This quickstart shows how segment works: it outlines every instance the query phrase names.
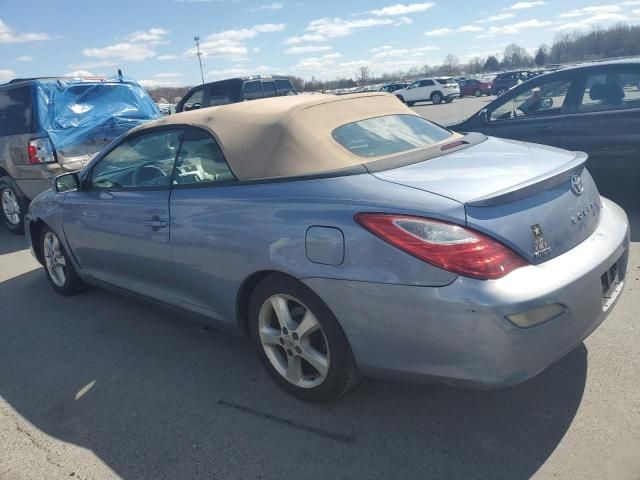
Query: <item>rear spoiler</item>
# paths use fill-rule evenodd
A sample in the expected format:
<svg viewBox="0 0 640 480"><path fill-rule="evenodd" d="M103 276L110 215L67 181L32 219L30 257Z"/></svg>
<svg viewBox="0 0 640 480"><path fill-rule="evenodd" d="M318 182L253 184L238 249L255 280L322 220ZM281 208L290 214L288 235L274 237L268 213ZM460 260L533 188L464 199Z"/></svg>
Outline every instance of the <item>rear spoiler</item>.
<svg viewBox="0 0 640 480"><path fill-rule="evenodd" d="M576 152L573 159L557 168L549 171L544 174L507 188L469 201L464 205L475 207L485 207L499 205L512 202L534 195L534 194L554 187L568 180L575 173L581 172L588 157L585 152Z"/></svg>

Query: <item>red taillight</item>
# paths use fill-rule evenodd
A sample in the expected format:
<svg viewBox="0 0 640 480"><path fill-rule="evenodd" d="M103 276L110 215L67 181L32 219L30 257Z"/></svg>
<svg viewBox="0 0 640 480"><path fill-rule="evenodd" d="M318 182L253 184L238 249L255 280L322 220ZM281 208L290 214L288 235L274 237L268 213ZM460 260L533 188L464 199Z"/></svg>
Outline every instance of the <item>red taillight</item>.
<svg viewBox="0 0 640 480"><path fill-rule="evenodd" d="M27 152L29 161L32 164L52 163L56 161L55 153L51 141L46 137L29 140Z"/></svg>
<svg viewBox="0 0 640 480"><path fill-rule="evenodd" d="M497 279L520 267L527 265L525 260L506 246L483 234L465 227L451 223L422 217L381 213L359 213L354 216L355 221L369 231L383 240L413 256L435 266L457 274L478 279Z"/></svg>

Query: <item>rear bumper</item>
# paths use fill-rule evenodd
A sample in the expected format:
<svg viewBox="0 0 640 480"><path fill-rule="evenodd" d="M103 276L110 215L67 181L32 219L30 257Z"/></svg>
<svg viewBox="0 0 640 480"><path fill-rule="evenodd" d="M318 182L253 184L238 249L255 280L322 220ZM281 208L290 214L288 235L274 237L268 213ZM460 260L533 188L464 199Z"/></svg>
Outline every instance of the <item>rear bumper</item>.
<svg viewBox="0 0 640 480"><path fill-rule="evenodd" d="M604 306L601 282L601 275L617 262L622 287L628 259L629 229L626 213L616 205L604 199L599 226L590 237L570 251L540 265L521 268L498 280L483 281L460 277L448 286L438 288L342 281L316 278L304 280L330 307L338 319L349 340L360 368L367 375L414 379L436 379L454 384L471 385L483 388L499 388L521 382L539 373L581 343L611 312L615 301ZM563 315L531 328L519 328L504 317L558 302L566 308Z"/></svg>

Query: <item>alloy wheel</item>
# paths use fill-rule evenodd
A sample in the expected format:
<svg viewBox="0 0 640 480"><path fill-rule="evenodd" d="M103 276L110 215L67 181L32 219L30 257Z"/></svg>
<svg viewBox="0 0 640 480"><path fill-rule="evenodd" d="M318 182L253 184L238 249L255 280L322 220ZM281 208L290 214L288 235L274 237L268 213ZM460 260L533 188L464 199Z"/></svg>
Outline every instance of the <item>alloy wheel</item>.
<svg viewBox="0 0 640 480"><path fill-rule="evenodd" d="M17 196L13 190L9 188L6 188L1 191L0 198L3 212L6 219L10 224L14 226L19 224L21 220L21 211L19 202Z"/></svg>
<svg viewBox="0 0 640 480"><path fill-rule="evenodd" d="M330 358L329 346L324 332L320 323L312 311L301 302L292 296L280 294L276 294L266 299L260 309L258 317L258 330L260 342L269 361L276 371L291 384L303 388L312 388L316 387L324 382L329 372Z"/></svg>
<svg viewBox="0 0 640 480"><path fill-rule="evenodd" d="M59 287L63 287L66 282L66 272L65 274L66 261L59 239L53 232L49 231L44 236L43 246L46 268L53 283Z"/></svg>

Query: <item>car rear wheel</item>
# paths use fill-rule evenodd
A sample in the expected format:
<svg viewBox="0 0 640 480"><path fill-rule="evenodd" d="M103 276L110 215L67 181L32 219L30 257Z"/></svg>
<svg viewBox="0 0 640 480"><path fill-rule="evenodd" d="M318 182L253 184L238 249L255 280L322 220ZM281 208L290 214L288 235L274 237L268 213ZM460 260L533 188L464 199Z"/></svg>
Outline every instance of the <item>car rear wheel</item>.
<svg viewBox="0 0 640 480"><path fill-rule="evenodd" d="M61 295L68 296L79 293L85 286L84 282L80 279L67 255L61 242L57 235L49 227L43 227L41 235L42 257L43 257L48 280L55 291Z"/></svg>
<svg viewBox="0 0 640 480"><path fill-rule="evenodd" d="M6 176L0 178L0 210L3 222L9 231L16 234L20 234L24 233L24 214L26 210L26 202L22 197L20 192L13 180Z"/></svg>
<svg viewBox="0 0 640 480"><path fill-rule="evenodd" d="M333 314L318 296L301 283L285 275L275 274L268 277L259 284L251 297L249 317L250 333L261 362L274 380L286 391L296 397L308 402L325 402L337 399L355 385L359 377L354 357L345 335Z"/></svg>
<svg viewBox="0 0 640 480"><path fill-rule="evenodd" d="M478 89L477 88L474 92L474 96L476 97L480 97L482 94L482 92Z"/></svg>
<svg viewBox="0 0 640 480"><path fill-rule="evenodd" d="M411 107L417 102L412 101L408 101L410 102L407 102L407 106Z"/></svg>
<svg viewBox="0 0 640 480"><path fill-rule="evenodd" d="M431 100L433 104L437 105L441 103L442 103L443 99L442 94L438 92L434 92L431 96L430 100Z"/></svg>

